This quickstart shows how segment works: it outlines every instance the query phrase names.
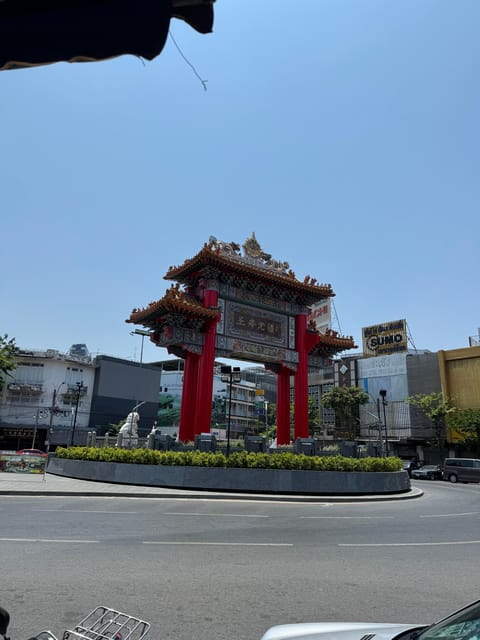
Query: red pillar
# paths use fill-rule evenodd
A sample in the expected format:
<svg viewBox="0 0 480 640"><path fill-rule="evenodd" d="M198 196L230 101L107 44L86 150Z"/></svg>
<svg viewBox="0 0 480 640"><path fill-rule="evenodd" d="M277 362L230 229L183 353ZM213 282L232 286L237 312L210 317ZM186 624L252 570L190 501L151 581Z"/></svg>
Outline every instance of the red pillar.
<svg viewBox="0 0 480 640"><path fill-rule="evenodd" d="M197 354L188 352L185 359L183 380L180 421L179 430L179 440L183 442L194 441L195 407L198 377L198 362L199 358Z"/></svg>
<svg viewBox="0 0 480 640"><path fill-rule="evenodd" d="M281 366L277 376L277 445L286 445L290 444L290 377L291 373L290 370L285 367Z"/></svg>
<svg viewBox="0 0 480 640"><path fill-rule="evenodd" d="M295 391L294 414L294 438L305 438L309 436L308 429L308 355L306 343L307 317L305 314L300 314L295 318L296 332L296 348L299 358L297 370L295 374Z"/></svg>
<svg viewBox="0 0 480 640"><path fill-rule="evenodd" d="M213 385L213 369L215 356L216 326L218 319L209 322L206 329L203 349L198 364L198 380L196 398L196 404L194 409L195 417L195 434L210 432L212 407ZM206 307L218 307L218 293L216 290L208 289L204 291L203 305Z"/></svg>

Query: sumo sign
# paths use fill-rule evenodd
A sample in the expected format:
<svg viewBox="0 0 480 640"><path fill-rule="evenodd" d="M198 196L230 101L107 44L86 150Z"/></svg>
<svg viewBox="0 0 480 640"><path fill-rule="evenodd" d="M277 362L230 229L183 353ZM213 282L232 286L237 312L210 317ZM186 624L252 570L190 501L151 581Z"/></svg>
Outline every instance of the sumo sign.
<svg viewBox="0 0 480 640"><path fill-rule="evenodd" d="M404 352L408 350L406 320L399 320L388 322L381 324L362 328L363 353L365 357L372 356L390 355L395 353Z"/></svg>

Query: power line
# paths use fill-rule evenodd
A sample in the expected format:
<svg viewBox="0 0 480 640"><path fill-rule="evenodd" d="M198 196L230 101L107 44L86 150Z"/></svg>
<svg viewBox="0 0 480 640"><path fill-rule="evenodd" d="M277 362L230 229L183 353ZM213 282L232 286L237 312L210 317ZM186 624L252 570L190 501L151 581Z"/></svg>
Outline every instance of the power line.
<svg viewBox="0 0 480 640"><path fill-rule="evenodd" d="M333 299L331 299L331 302L333 310L335 315L336 321L339 331L340 334L343 335L343 332L342 332L339 319L335 304Z"/></svg>
<svg viewBox="0 0 480 640"><path fill-rule="evenodd" d="M194 73L201 83L205 91L207 91L207 80L202 79L201 77L194 66L187 58L183 53L170 30L169 32L169 37L170 37L181 56L188 65L190 66Z"/></svg>
<svg viewBox="0 0 480 640"><path fill-rule="evenodd" d="M407 336L407 340L412 346L415 351L416 353L417 351L417 349L414 343L412 333L411 335L410 329L408 323L406 323Z"/></svg>

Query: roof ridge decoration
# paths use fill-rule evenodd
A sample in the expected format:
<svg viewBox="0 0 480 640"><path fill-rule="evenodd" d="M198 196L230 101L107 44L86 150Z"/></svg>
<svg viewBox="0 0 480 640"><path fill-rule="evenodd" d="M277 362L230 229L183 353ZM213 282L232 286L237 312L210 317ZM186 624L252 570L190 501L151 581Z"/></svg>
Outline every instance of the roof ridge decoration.
<svg viewBox="0 0 480 640"><path fill-rule="evenodd" d="M164 301L169 300L185 302L189 302L186 297L185 291L180 289L180 283L175 283L169 287L166 291L164 295Z"/></svg>
<svg viewBox="0 0 480 640"><path fill-rule="evenodd" d="M289 262L273 259L271 254L266 253L262 248L255 236L255 231L252 235L246 239L242 246L243 250L242 255L240 244L233 242L227 242L219 240L214 236L210 236L209 241L207 246L212 250L229 258L232 258L240 262L246 263L261 269L278 273L294 278L296 277L293 271L289 270Z"/></svg>
<svg viewBox="0 0 480 640"><path fill-rule="evenodd" d="M208 242L205 242L201 250L193 257L186 260L180 266L170 266L163 279L170 280L179 280L185 284L191 287L200 276L210 273L209 268L215 272L224 269L230 272L239 271L242 277L266 280L269 284L285 289L305 300L302 304L312 303L321 299L334 296L331 284L322 284L308 274L301 282L287 262L273 259L271 255L265 252L252 232L251 237L246 240L242 246L235 242L228 242L219 240L214 236L210 236Z"/></svg>
<svg viewBox="0 0 480 640"><path fill-rule="evenodd" d="M320 331L315 320L314 319L310 319L307 326L307 330L327 338L331 338L340 341L350 341L354 343L353 336L342 335L337 331L330 328L326 328L324 332Z"/></svg>
<svg viewBox="0 0 480 640"><path fill-rule="evenodd" d="M190 296L182 289L180 283L176 283L169 287L162 298L156 301L150 302L145 308L134 308L131 313L130 318L125 321L128 323L139 323L153 314L165 310L171 312L183 312L199 314L205 318L213 318L217 316L218 310L207 308Z"/></svg>

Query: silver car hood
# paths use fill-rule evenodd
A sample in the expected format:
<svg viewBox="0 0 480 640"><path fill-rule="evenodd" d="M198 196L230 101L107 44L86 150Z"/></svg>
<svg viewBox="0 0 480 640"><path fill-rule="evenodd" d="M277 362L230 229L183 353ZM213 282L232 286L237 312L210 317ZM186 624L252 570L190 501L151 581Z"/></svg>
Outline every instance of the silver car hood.
<svg viewBox="0 0 480 640"><path fill-rule="evenodd" d="M410 630L418 629L427 625L413 624L399 624L377 623L323 622L325 623L304 623L280 625L272 627L263 635L262 640L286 640L290 639L327 640L390 640L400 633Z"/></svg>

